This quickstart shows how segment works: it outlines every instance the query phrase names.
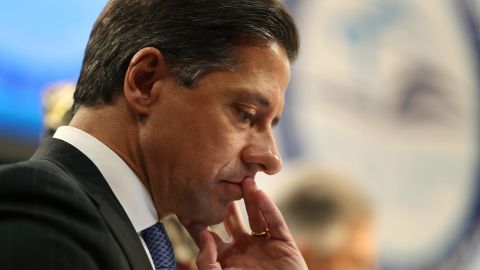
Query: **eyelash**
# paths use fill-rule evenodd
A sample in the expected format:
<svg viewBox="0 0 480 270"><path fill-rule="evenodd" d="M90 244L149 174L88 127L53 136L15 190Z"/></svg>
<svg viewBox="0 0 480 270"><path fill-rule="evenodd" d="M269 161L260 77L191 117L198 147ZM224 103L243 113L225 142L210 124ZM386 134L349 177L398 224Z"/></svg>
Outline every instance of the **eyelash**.
<svg viewBox="0 0 480 270"><path fill-rule="evenodd" d="M245 111L246 110L238 109L239 118L242 123L246 123L247 122L251 124L253 124L255 120L255 115Z"/></svg>

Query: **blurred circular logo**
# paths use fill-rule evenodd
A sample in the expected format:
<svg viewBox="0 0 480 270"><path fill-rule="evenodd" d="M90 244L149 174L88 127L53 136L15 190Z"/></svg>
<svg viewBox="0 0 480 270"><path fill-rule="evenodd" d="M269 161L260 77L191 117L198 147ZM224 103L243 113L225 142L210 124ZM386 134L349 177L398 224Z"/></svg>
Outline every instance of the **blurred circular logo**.
<svg viewBox="0 0 480 270"><path fill-rule="evenodd" d="M293 3L302 38L302 52L294 67L288 101L287 129L298 157L314 160L323 166L332 166L343 169L356 177L374 199L377 206L381 256L384 269L434 269L443 260L447 260L471 223L477 195L479 85L475 49L460 9L451 1L398 1L376 0L367 1L326 0L322 1L305 1Z"/></svg>

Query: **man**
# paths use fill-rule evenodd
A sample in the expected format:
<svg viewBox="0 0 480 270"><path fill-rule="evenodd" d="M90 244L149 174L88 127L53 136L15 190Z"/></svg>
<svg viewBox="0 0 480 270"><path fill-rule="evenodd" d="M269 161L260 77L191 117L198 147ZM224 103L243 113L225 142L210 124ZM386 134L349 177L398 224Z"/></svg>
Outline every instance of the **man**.
<svg viewBox="0 0 480 270"><path fill-rule="evenodd" d="M111 0L95 23L86 50L80 77L74 95L74 115L69 127L60 127L52 139L45 141L29 161L0 168L0 266L6 269L174 269L171 247L159 220L170 214L176 214L201 249L196 263L199 269L307 269L279 211L267 196L255 186L254 177L259 170L273 175L280 169L281 163L272 132L283 110L285 89L290 75L290 65L298 52L298 36L293 20L281 4L273 0ZM232 238L228 243L208 230L208 226L223 221ZM241 215L234 200L245 199L252 234L242 226Z"/></svg>

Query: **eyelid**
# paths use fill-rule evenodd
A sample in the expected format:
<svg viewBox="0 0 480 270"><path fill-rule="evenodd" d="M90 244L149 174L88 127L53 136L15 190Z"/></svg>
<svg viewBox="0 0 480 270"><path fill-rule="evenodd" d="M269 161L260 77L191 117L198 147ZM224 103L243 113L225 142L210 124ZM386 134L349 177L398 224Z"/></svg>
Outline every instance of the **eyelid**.
<svg viewBox="0 0 480 270"><path fill-rule="evenodd" d="M238 103L237 106L238 109L254 116L257 114L257 107L255 105L251 104L242 103Z"/></svg>
<svg viewBox="0 0 480 270"><path fill-rule="evenodd" d="M237 105L241 107L248 108L256 110L257 108L257 104L256 106L255 102L238 101L237 104Z"/></svg>
<svg viewBox="0 0 480 270"><path fill-rule="evenodd" d="M244 113L242 114L247 114L249 119L254 120L254 119L256 116L256 110L245 108L240 108L242 107L238 108L239 112Z"/></svg>
<svg viewBox="0 0 480 270"><path fill-rule="evenodd" d="M257 110L258 109L256 105L244 103L242 102L238 102L236 108L239 113L243 113L251 115L251 117L246 117L249 118L244 120L248 120L251 124L255 124L258 118L260 113L262 113ZM276 128L279 123L280 119L280 117L275 117L270 124L271 128Z"/></svg>
<svg viewBox="0 0 480 270"><path fill-rule="evenodd" d="M252 106L240 106L240 109L247 113L252 114L250 115L255 115L257 114L257 110L256 109L251 107Z"/></svg>
<svg viewBox="0 0 480 270"><path fill-rule="evenodd" d="M235 106L237 112L237 116L239 117L240 122L247 123L250 125L254 124L256 120L257 115L257 111L255 107L250 105L239 103Z"/></svg>

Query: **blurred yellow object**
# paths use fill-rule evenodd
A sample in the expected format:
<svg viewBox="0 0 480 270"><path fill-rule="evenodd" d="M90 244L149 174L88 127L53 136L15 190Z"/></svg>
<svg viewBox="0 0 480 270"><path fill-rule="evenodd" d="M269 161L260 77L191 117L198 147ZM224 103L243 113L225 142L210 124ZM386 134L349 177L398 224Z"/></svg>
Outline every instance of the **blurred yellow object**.
<svg viewBox="0 0 480 270"><path fill-rule="evenodd" d="M46 130L54 130L58 127L62 125L67 125L71 118L70 112L73 102L73 95L75 88L75 83L65 82L67 83L56 83L49 86L46 89L43 96L43 107L44 113L43 120L43 124Z"/></svg>
<svg viewBox="0 0 480 270"><path fill-rule="evenodd" d="M173 245L176 259L177 261L177 270L187 269L189 270L193 270L197 269L196 264L196 258L198 254L198 249L195 243L186 230L180 223L175 215L171 215L162 220L166 228Z"/></svg>

